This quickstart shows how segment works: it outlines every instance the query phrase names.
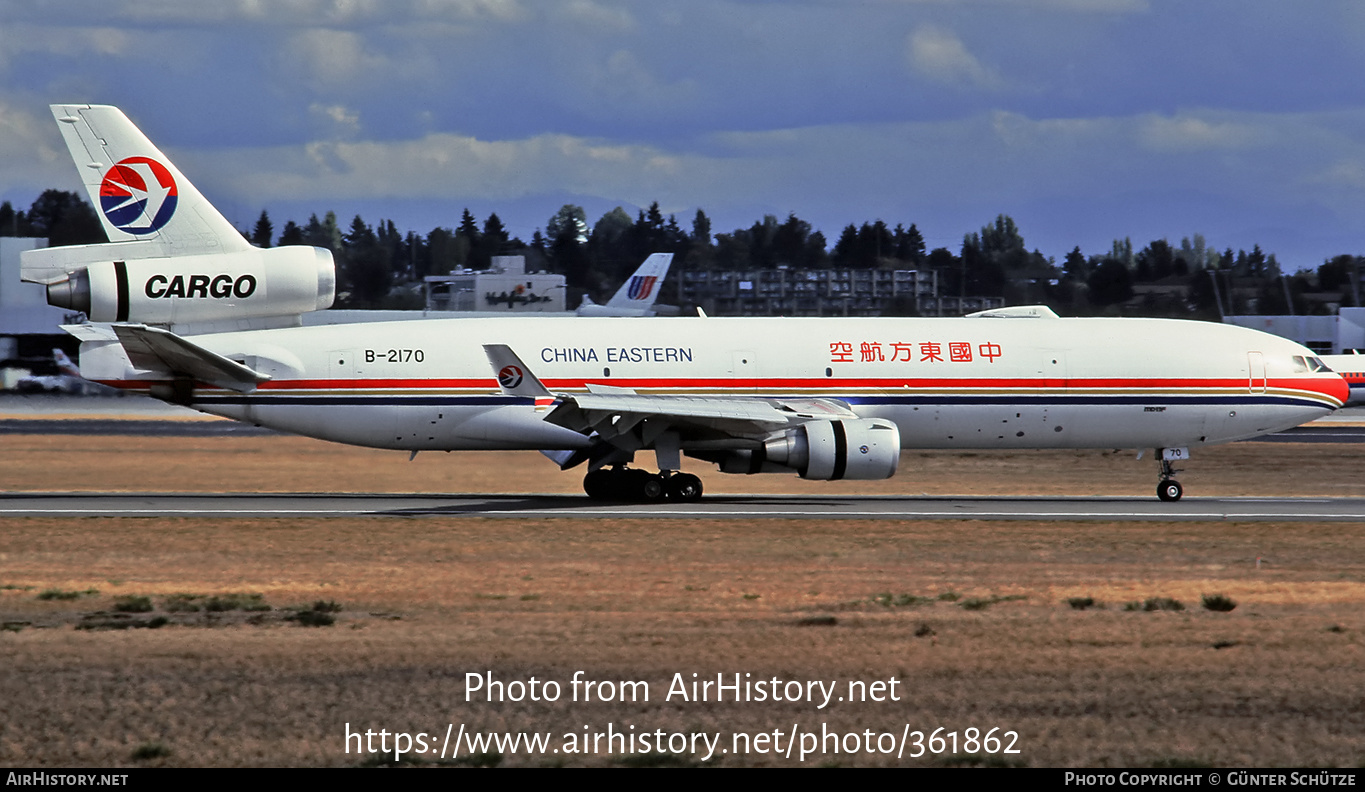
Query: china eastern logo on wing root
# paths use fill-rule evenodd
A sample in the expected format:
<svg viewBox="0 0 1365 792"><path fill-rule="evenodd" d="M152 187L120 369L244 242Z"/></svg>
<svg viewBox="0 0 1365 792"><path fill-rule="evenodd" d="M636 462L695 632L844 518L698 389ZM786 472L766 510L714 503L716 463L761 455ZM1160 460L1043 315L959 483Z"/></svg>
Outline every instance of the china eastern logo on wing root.
<svg viewBox="0 0 1365 792"><path fill-rule="evenodd" d="M129 157L118 162L105 173L100 188L101 209L111 224L124 232L135 235L152 233L166 225L174 214L178 199L178 188L169 170L159 162L145 157Z"/></svg>
<svg viewBox="0 0 1365 792"><path fill-rule="evenodd" d="M515 389L523 381L523 374L519 367L512 365L507 365L500 370L498 374L498 379L501 386L509 390Z"/></svg>

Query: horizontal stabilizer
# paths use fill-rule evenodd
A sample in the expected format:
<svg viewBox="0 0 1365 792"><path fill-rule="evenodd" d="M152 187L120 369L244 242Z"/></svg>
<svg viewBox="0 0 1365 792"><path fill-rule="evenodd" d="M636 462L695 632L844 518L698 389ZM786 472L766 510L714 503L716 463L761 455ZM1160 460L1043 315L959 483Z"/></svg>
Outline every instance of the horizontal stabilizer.
<svg viewBox="0 0 1365 792"><path fill-rule="evenodd" d="M109 325L85 324L59 325L59 328L75 338L83 342L117 342L118 338Z"/></svg>
<svg viewBox="0 0 1365 792"><path fill-rule="evenodd" d="M138 241L38 248L21 252L21 264L20 277L22 281L46 285L64 279L72 272L93 264L118 260L126 261L157 257L163 253L161 247L150 241Z"/></svg>
<svg viewBox="0 0 1365 792"><path fill-rule="evenodd" d="M114 325L113 329L133 365L137 368L179 376L186 376L203 383L243 393L249 392L272 378L199 346L167 330L137 325Z"/></svg>

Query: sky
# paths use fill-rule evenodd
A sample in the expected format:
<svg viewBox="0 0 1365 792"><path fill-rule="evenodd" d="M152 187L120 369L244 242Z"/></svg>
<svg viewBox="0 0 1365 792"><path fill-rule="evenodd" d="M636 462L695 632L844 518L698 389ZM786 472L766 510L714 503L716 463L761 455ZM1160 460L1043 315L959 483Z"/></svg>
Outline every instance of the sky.
<svg viewBox="0 0 1365 792"><path fill-rule="evenodd" d="M1365 3L1352 0L694 0L674 4L636 0L122 0L0 1L0 198L25 208L44 188L81 189L47 105L78 102L119 105L234 224L248 229L264 208L277 228L334 210L344 225L355 215L425 234L436 226L455 227L466 207L481 221L495 211L512 233L527 240L566 202L584 207L590 223L618 204L633 213L655 201L687 230L698 207L721 233L794 212L834 241L849 223L916 224L930 246L959 250L963 236L1005 214L1015 218L1028 246L1060 261L1073 247L1097 255L1125 236L1136 246L1202 234L1213 249L1261 247L1292 272L1341 253L1365 254Z"/></svg>

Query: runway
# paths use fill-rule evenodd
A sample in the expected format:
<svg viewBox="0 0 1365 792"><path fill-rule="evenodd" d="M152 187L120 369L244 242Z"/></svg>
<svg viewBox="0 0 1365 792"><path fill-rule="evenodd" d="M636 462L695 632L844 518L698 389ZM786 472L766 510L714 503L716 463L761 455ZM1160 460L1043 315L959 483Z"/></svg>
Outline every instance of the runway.
<svg viewBox="0 0 1365 792"><path fill-rule="evenodd" d="M173 517L260 518L365 516L395 518L577 518L581 519L642 518L660 519L935 520L1170 521L1262 521L1331 522L1365 521L1365 498L1188 497L1176 503L1163 503L1153 498L1051 497L856 497L748 495L716 496L693 504L603 504L581 497L554 495L400 495L388 494L106 493L0 493L0 517Z"/></svg>
<svg viewBox="0 0 1365 792"><path fill-rule="evenodd" d="M1365 521L1365 497L1201 497L1194 493L1175 503L1162 503L1153 496L1109 497L947 497L931 496L709 495L699 503L617 504L594 502L584 496L508 494L241 493L133 492L0 492L0 517L90 517L94 516L239 518L369 516L373 517L626 518L748 520L771 519L828 520L832 519L1142 521ZM45 434L72 436L126 435L158 437L279 436L270 430L218 419L148 399L8 399L0 399L0 435ZM1343 410L1314 424L1255 439L1262 442L1354 444L1365 442L1365 409Z"/></svg>

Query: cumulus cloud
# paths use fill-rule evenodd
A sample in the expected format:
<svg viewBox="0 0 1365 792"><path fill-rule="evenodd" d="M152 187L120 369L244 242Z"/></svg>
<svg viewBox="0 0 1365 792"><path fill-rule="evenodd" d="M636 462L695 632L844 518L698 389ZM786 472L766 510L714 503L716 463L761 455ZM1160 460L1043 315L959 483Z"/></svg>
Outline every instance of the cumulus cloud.
<svg viewBox="0 0 1365 792"><path fill-rule="evenodd" d="M941 83L991 89L1003 86L1003 81L997 73L983 64L969 52L963 42L950 31L930 25L925 25L916 29L908 36L906 52L910 67L914 73Z"/></svg>
<svg viewBox="0 0 1365 792"><path fill-rule="evenodd" d="M129 52L132 35L129 31L110 26L90 27L49 27L41 25L14 24L0 26L0 65L4 65L16 57L32 54L41 54L71 56L82 56L92 54L118 56Z"/></svg>
<svg viewBox="0 0 1365 792"><path fill-rule="evenodd" d="M1150 10L1149 0L993 0L1009 5L1043 9L1055 9L1079 12L1122 13L1144 12Z"/></svg>
<svg viewBox="0 0 1365 792"><path fill-rule="evenodd" d="M470 21L483 20L516 21L526 18L528 14L521 0L293 0L287 4L265 0L220 0L210 3L186 2L182 0L125 0L120 3L101 3L101 13L129 20L184 24L244 22L288 26L349 26L386 23L395 19L414 17L443 21Z"/></svg>
<svg viewBox="0 0 1365 792"><path fill-rule="evenodd" d="M1090 13L1124 13L1143 12L1150 9L1149 0L893 0L908 5L989 5L1006 6L1038 11L1057 10Z"/></svg>
<svg viewBox="0 0 1365 792"><path fill-rule="evenodd" d="M1365 190L1365 159L1349 157L1331 163L1319 171L1308 176L1307 181L1311 183L1340 188L1345 188L1357 191Z"/></svg>
<svg viewBox="0 0 1365 792"><path fill-rule="evenodd" d="M284 50L285 56L303 70L305 78L314 86L329 87L343 86L356 81L370 82L388 69L389 63L386 57L368 49L362 36L355 32L326 28L315 28L302 31L290 37Z"/></svg>
<svg viewBox="0 0 1365 792"><path fill-rule="evenodd" d="M0 97L0 162L5 162L6 188L26 187L36 189L77 183L76 170L58 133L51 115L45 107L41 113L34 113Z"/></svg>
<svg viewBox="0 0 1365 792"><path fill-rule="evenodd" d="M324 104L315 102L309 106L309 112L316 119L322 121L342 135L348 136L356 134L360 128L359 122L360 118L359 112L340 104Z"/></svg>
<svg viewBox="0 0 1365 792"><path fill-rule="evenodd" d="M214 171L233 185L233 192L285 200L402 197L510 199L547 192L567 192L646 202L677 191L680 185L690 185L689 190L719 177L719 164L698 156L675 153L653 146L587 139L556 133L515 140L490 141L462 135L434 134L407 141L317 142L295 147L224 151L211 155Z"/></svg>
<svg viewBox="0 0 1365 792"><path fill-rule="evenodd" d="M595 28L623 32L634 29L636 22L629 10L620 6L612 6L593 0L571 0L555 8L556 13L564 18L574 22L591 26Z"/></svg>
<svg viewBox="0 0 1365 792"><path fill-rule="evenodd" d="M1187 151L1244 148L1257 142L1261 136L1256 128L1249 124L1224 121L1187 114L1173 116L1147 115L1139 121L1139 134L1144 145L1156 151Z"/></svg>

